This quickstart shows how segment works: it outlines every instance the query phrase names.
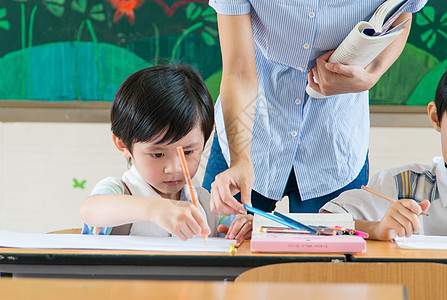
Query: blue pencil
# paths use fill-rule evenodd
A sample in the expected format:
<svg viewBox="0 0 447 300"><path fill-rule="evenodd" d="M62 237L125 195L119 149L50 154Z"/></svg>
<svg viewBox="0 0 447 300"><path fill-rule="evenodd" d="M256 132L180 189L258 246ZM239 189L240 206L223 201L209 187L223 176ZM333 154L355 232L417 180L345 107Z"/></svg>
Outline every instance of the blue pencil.
<svg viewBox="0 0 447 300"><path fill-rule="evenodd" d="M248 206L244 204L244 208L248 211L262 216L269 219L284 225L294 229L302 229L302 228L283 219L275 216L271 214L265 212L261 210L257 209L253 207Z"/></svg>
<svg viewBox="0 0 447 300"><path fill-rule="evenodd" d="M300 229L304 229L314 234L317 234L317 230L314 229L299 222L284 215L278 212L274 211L273 214L289 222L290 223L294 224L300 227Z"/></svg>

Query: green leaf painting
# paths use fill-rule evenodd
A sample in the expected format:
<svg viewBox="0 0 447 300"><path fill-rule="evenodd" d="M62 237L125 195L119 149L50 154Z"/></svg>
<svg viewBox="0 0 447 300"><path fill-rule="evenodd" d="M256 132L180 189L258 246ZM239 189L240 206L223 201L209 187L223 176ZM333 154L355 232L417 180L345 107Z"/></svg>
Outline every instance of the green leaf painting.
<svg viewBox="0 0 447 300"><path fill-rule="evenodd" d="M63 16L64 12L64 6L65 0L44 0L43 2L48 10L55 16L60 18Z"/></svg>
<svg viewBox="0 0 447 300"><path fill-rule="evenodd" d="M106 17L104 11L104 5L101 3L92 7L90 14L91 18L97 21L105 21L106 19Z"/></svg>
<svg viewBox="0 0 447 300"><path fill-rule="evenodd" d="M377 84L370 90L370 97L376 104L385 105L404 105L412 94L415 88L422 79L433 69L440 63L438 59L426 52L410 44L407 44L404 50L396 62L391 67L381 78ZM414 68L418 70L418 72L413 72Z"/></svg>
<svg viewBox="0 0 447 300"><path fill-rule="evenodd" d="M447 58L447 1L428 1L428 4L420 11L413 15L412 28L405 49L397 60L370 91L370 105L408 105L425 106L433 99L437 85L442 74L447 70L446 66Z"/></svg>
<svg viewBox="0 0 447 300"><path fill-rule="evenodd" d="M208 33L204 31L204 32L201 33L201 34L203 38L203 39L207 45L211 46L215 44L216 42L215 38Z"/></svg>
<svg viewBox="0 0 447 300"><path fill-rule="evenodd" d="M0 29L9 30L10 26L10 25L9 21L5 19L7 15L7 11L6 8L0 8Z"/></svg>
<svg viewBox="0 0 447 300"><path fill-rule="evenodd" d="M81 13L85 13L87 6L87 0L74 0L71 5L71 8L75 11L77 11Z"/></svg>

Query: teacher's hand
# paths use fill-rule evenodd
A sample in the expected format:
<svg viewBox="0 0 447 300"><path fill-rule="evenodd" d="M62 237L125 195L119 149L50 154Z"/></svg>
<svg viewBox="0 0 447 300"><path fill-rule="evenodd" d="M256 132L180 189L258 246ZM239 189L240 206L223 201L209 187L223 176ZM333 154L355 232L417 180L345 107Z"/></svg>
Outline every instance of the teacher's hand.
<svg viewBox="0 0 447 300"><path fill-rule="evenodd" d="M372 88L379 79L381 75L373 72L373 68L364 68L358 65L345 65L337 63L331 63L327 61L334 51L330 51L317 58L317 65L312 68L308 74L308 83L311 88L320 93L326 96L349 93L358 93Z"/></svg>
<svg viewBox="0 0 447 300"><path fill-rule="evenodd" d="M223 215L232 215L246 212L242 204L246 204L251 206L251 192L255 179L253 166L251 161L242 161L231 165L229 169L217 175L211 186L211 203L210 208L213 213ZM241 205L234 197L239 191L241 194Z"/></svg>

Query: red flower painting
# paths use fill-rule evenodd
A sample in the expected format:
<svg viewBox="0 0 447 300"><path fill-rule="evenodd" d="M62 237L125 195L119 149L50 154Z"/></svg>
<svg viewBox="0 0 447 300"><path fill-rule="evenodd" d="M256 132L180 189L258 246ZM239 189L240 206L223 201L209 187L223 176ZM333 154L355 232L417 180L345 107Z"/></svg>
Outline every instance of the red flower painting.
<svg viewBox="0 0 447 300"><path fill-rule="evenodd" d="M108 0L112 5L112 7L117 10L116 11L113 17L113 21L116 22L120 19L125 15L127 15L128 20L130 24L134 24L135 18L134 9L138 8L143 2L143 0Z"/></svg>

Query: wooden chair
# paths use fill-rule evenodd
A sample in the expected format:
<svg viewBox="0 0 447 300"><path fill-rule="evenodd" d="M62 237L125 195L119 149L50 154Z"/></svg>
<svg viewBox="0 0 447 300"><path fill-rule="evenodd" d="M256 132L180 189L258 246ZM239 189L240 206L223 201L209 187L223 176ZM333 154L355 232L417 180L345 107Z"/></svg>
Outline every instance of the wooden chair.
<svg viewBox="0 0 447 300"><path fill-rule="evenodd" d="M48 234L81 234L82 230L82 228L73 228L69 229L65 229L59 230L48 232Z"/></svg>
<svg viewBox="0 0 447 300"><path fill-rule="evenodd" d="M409 300L438 299L447 299L447 265L438 263L421 263L417 262L399 263L359 263L350 262L346 263L289 263L269 265L259 267L251 269L241 274L236 278L235 282L295 282L352 283L374 283L401 284L406 286Z"/></svg>

